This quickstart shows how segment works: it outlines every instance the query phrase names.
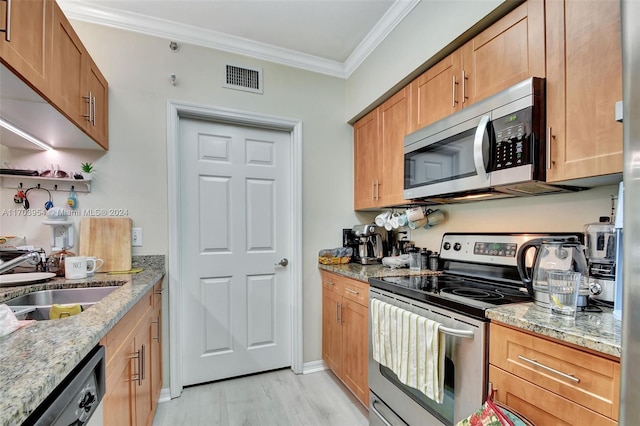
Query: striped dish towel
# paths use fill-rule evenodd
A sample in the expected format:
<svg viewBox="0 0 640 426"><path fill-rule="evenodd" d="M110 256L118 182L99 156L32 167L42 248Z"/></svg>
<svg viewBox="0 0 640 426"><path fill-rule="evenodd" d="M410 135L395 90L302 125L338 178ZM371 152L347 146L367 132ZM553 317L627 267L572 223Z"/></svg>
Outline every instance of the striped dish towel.
<svg viewBox="0 0 640 426"><path fill-rule="evenodd" d="M393 371L402 383L418 390L438 403L442 403L444 395L444 364L445 338L443 334L439 332L440 323L387 303L373 298L370 307L372 330L372 351L374 360Z"/></svg>

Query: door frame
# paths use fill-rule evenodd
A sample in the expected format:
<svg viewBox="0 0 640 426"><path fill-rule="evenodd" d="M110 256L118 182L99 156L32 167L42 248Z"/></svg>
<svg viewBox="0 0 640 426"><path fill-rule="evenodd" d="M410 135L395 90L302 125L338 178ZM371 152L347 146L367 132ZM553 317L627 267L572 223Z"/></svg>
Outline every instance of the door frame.
<svg viewBox="0 0 640 426"><path fill-rule="evenodd" d="M178 199L180 183L179 150L179 126L181 118L194 118L222 123L243 125L289 132L291 137L290 189L291 205L290 245L291 249L289 266L291 277L290 301L292 322L291 327L291 369L296 374L303 373L302 257L302 121L293 119L226 108L169 100L167 111L168 227L168 266L167 277L169 293L169 363L170 393L171 399L180 396L183 388L182 382L181 325L181 289L180 282L181 272L179 238L179 225L182 219Z"/></svg>

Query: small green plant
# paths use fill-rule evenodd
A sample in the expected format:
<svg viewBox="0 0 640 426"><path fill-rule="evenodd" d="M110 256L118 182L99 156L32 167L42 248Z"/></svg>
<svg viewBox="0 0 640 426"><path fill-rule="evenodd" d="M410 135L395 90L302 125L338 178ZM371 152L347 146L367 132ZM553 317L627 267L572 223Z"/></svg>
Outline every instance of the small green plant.
<svg viewBox="0 0 640 426"><path fill-rule="evenodd" d="M82 172L87 173L92 173L94 169L93 168L92 164L88 162L84 163L81 163Z"/></svg>

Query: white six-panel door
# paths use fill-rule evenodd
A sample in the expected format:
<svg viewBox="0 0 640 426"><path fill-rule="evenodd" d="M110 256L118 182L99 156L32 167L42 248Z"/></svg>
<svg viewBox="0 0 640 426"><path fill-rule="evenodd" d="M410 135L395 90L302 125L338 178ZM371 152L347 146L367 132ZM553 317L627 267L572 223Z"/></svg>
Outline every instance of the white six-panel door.
<svg viewBox="0 0 640 426"><path fill-rule="evenodd" d="M179 126L180 184L181 234L180 241L181 283L181 330L183 386L273 369L291 365L291 338L290 273L286 267L278 265L281 259L289 257L291 197L289 193L291 174L290 168L291 136L288 132L194 119L182 118Z"/></svg>

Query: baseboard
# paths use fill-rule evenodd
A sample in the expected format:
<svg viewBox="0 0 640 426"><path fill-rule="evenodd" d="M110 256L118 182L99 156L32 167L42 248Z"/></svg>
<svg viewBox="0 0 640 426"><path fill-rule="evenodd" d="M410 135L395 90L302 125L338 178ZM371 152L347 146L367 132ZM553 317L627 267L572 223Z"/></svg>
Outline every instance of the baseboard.
<svg viewBox="0 0 640 426"><path fill-rule="evenodd" d="M323 360L319 360L315 361L309 362L303 364L303 369L302 374L309 374L318 372L323 371L328 369L328 367L324 362Z"/></svg>
<svg viewBox="0 0 640 426"><path fill-rule="evenodd" d="M170 388L162 388L160 393L158 402L161 403L167 402L171 401L170 390Z"/></svg>

